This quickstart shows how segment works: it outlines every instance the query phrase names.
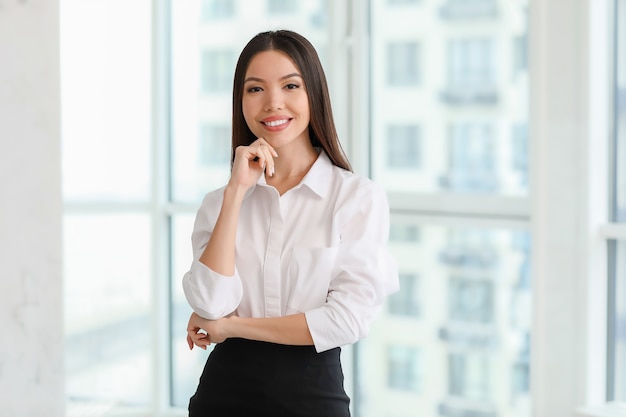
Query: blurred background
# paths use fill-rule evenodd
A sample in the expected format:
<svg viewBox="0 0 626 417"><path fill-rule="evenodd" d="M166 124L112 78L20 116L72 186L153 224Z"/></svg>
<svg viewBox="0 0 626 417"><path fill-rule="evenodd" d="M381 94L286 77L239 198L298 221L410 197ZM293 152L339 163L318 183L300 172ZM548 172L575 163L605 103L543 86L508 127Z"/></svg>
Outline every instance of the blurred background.
<svg viewBox="0 0 626 417"><path fill-rule="evenodd" d="M64 375L66 416L184 416L208 352L189 351L184 338L189 309L180 282L191 262L191 229L202 196L228 181L232 77L239 52L252 35L270 29L287 28L305 35L318 50L328 77L340 138L357 173L373 178L387 190L391 207L390 249L399 262L401 291L390 297L368 338L343 351L344 371L354 417L530 417L626 415L592 411L586 406L626 405L626 67L626 0L360 0L59 0L61 118Z"/></svg>

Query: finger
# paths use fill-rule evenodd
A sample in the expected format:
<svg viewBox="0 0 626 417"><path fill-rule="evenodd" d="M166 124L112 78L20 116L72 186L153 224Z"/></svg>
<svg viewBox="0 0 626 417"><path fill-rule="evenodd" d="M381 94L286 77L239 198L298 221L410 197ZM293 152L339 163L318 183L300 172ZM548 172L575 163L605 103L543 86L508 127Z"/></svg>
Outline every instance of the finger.
<svg viewBox="0 0 626 417"><path fill-rule="evenodd" d="M194 343L190 336L188 334L186 340L190 350L193 350Z"/></svg>
<svg viewBox="0 0 626 417"><path fill-rule="evenodd" d="M273 176L275 167L274 160L273 151L271 147L263 145L259 147L259 160L264 162L262 166L265 170L266 175Z"/></svg>
<svg viewBox="0 0 626 417"><path fill-rule="evenodd" d="M211 345L211 341L209 337L208 336L204 336L199 338L194 339L194 344L200 348L206 350L207 346Z"/></svg>
<svg viewBox="0 0 626 417"><path fill-rule="evenodd" d="M257 162L261 169L265 169L266 164L267 154L262 150L264 149L260 146L258 147L252 147L249 152L250 152L248 159L253 162Z"/></svg>
<svg viewBox="0 0 626 417"><path fill-rule="evenodd" d="M210 343L210 339L207 334L199 332L188 332L188 337L196 346L201 347L207 343L211 344Z"/></svg>
<svg viewBox="0 0 626 417"><path fill-rule="evenodd" d="M259 138L250 145L260 145L268 147L270 150L270 155L273 157L278 157L278 153L277 152L272 145L263 138Z"/></svg>

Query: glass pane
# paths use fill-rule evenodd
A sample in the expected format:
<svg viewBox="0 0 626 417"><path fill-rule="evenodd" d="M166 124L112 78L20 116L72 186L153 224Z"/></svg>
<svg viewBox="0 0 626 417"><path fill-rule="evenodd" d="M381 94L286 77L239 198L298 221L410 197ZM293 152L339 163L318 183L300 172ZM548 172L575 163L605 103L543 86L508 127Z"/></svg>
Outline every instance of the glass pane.
<svg viewBox="0 0 626 417"><path fill-rule="evenodd" d="M616 171L615 183L616 195L615 210L614 217L616 221L622 222L626 222L626 51L626 0L617 0L618 16L616 57L617 61L615 101L616 105L615 113L616 119Z"/></svg>
<svg viewBox="0 0 626 417"><path fill-rule="evenodd" d="M505 5L497 0L442 0L433 14L433 4L423 1L372 0L372 99L373 178L393 191L469 193L524 196L528 194L528 129L527 0Z"/></svg>
<svg viewBox="0 0 626 417"><path fill-rule="evenodd" d="M369 337L359 344L359 381L355 406L363 417L387 415L397 417L413 417L416 409L429 416L526 417L531 416L529 383L531 323L530 240L528 232L517 230L463 228L420 224L417 218L397 215L392 217L390 247L399 264L400 276L400 291L389 298L382 314L376 321Z"/></svg>
<svg viewBox="0 0 626 417"><path fill-rule="evenodd" d="M300 1L237 2L214 0L172 2L172 136L173 199L177 201L199 202L206 192L224 185L228 178L230 166L231 142L230 136L232 79L237 58L241 50L252 36L269 28L295 28L312 42L324 60L323 54L328 36L326 0Z"/></svg>
<svg viewBox="0 0 626 417"><path fill-rule="evenodd" d="M61 0L61 48L63 159L63 186L65 200L145 200L149 195L151 88L151 0Z"/></svg>
<svg viewBox="0 0 626 417"><path fill-rule="evenodd" d="M90 402L134 406L146 406L152 404L151 391L153 378L152 337L150 246L151 248L150 219L148 215L138 214L66 214L64 221L64 277L66 369L66 389L69 402Z"/></svg>
<svg viewBox="0 0 626 417"><path fill-rule="evenodd" d="M619 402L626 402L626 240L615 243L615 257L613 261L615 269L614 281L612 287L611 302L613 306L612 328L610 329L609 352L613 352L612 356L613 364L609 359L609 375L612 382L609 387L613 389L609 394L610 399Z"/></svg>
<svg viewBox="0 0 626 417"><path fill-rule="evenodd" d="M171 319L172 381L172 394L171 405L175 407L187 408L190 397L194 394L201 373L210 349L206 351L196 348L190 351L186 342L186 330L189 317L192 311L185 298L182 288L182 277L189 268L193 259L191 245L191 235L195 216L190 213L173 216L171 233L172 237L172 284L171 288L172 294Z"/></svg>

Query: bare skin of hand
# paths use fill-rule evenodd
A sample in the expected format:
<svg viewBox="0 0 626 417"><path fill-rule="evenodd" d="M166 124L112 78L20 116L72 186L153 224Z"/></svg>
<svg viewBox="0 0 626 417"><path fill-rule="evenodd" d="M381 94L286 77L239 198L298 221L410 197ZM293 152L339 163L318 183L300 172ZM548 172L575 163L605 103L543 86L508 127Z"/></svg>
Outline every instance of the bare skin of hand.
<svg viewBox="0 0 626 417"><path fill-rule="evenodd" d="M238 186L242 186L246 189L255 184L265 170L266 175L273 176L274 170L274 158L278 156L274 148L263 138L259 138L248 146L240 146L236 148L234 161L229 185Z"/></svg>
<svg viewBox="0 0 626 417"><path fill-rule="evenodd" d="M220 343L231 337L235 337L266 342L290 345L314 345L304 313L298 313L293 315L270 318L241 318L237 316L226 317L216 320L207 320L194 313L190 316L187 332L187 341L191 350L194 345L204 349L212 343Z"/></svg>
<svg viewBox="0 0 626 417"><path fill-rule="evenodd" d="M187 328L187 342L191 351L194 345L205 350L212 343L222 343L227 337L224 333L221 324L222 319L216 320L211 320L205 319L194 313L191 314Z"/></svg>

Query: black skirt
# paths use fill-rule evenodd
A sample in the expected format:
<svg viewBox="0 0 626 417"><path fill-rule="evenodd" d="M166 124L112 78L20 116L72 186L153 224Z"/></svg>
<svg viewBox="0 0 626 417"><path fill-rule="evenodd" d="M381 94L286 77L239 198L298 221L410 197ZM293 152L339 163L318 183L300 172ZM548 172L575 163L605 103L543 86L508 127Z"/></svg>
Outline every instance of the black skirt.
<svg viewBox="0 0 626 417"><path fill-rule="evenodd" d="M349 399L343 387L343 374L340 361L340 347L317 354L313 346L292 346L239 339L229 339L215 346L208 358L195 393L189 401L189 417L236 417L241 416L272 417L349 417Z"/></svg>

